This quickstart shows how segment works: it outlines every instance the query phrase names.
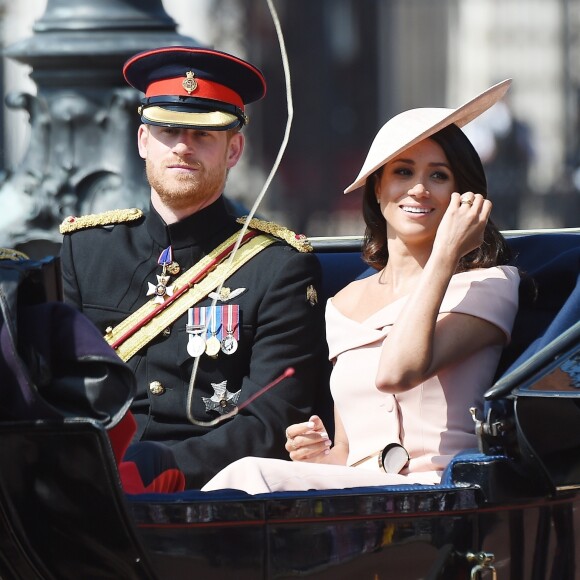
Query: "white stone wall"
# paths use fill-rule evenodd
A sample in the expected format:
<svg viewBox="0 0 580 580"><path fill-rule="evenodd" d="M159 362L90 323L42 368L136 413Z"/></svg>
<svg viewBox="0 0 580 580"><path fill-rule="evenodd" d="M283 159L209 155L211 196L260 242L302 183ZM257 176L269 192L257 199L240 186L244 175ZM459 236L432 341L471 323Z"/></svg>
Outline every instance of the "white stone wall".
<svg viewBox="0 0 580 580"><path fill-rule="evenodd" d="M449 51L450 55L449 90L451 104L461 103L489 85L505 78L512 78L513 82L509 95L509 102L515 114L530 124L533 134L536 159L531 170L531 183L538 193L545 191L561 174L564 157L565 111L563 77L562 0L459 0L455 30L450 34Z"/></svg>
<svg viewBox="0 0 580 580"><path fill-rule="evenodd" d="M178 25L177 31L181 34L194 38L201 43L210 46L214 43L213 32L214 27L211 18L210 12L212 0L163 0L163 5L166 11L175 21Z"/></svg>

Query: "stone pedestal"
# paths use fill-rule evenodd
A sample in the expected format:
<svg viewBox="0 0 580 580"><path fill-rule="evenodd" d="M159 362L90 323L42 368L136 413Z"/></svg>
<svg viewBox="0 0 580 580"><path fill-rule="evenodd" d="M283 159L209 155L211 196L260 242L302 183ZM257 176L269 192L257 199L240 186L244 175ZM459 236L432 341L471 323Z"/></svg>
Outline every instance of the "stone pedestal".
<svg viewBox="0 0 580 580"><path fill-rule="evenodd" d="M139 119L137 112L140 94L126 84L122 76L122 64L135 53L159 46L180 45L196 46L197 42L176 32L176 24L164 10L161 0L100 0L94 3L83 0L48 0L45 14L35 23L32 37L8 47L5 56L32 67L31 77L38 87L37 94L9 93L5 100L9 107L26 110L31 126L30 144L19 166L10 171L0 186L0 246L18 248L34 258L57 252L61 239L57 228L64 217L124 207L146 207L150 191L145 180L143 162L138 156L136 138Z"/></svg>

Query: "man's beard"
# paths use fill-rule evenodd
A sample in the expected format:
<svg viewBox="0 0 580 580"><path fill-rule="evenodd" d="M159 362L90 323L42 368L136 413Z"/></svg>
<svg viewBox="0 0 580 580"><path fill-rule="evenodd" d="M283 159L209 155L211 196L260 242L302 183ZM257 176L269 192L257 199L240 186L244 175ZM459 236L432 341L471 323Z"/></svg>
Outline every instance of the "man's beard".
<svg viewBox="0 0 580 580"><path fill-rule="evenodd" d="M209 171L202 166L193 174L182 174L176 173L169 179L164 179L163 171L150 162L146 160L146 173L149 184L157 193L161 201L169 208L178 210L202 204L206 200L212 198L221 193L225 185L226 171L223 166L215 167Z"/></svg>

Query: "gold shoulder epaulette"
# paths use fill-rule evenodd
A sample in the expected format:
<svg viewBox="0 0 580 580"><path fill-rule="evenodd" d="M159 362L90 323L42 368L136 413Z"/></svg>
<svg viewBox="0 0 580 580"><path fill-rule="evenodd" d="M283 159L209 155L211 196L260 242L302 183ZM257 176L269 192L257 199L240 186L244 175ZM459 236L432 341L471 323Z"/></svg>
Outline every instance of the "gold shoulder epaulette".
<svg viewBox="0 0 580 580"><path fill-rule="evenodd" d="M25 254L19 251L12 249L4 248L0 248L0 260L21 261L29 260L29 257Z"/></svg>
<svg viewBox="0 0 580 580"><path fill-rule="evenodd" d="M143 214L142 210L135 208L126 209L112 210L96 214L90 214L78 217L74 216L70 216L64 219L59 228L61 234L71 233L79 230L97 226L103 226L116 224L135 220L140 218Z"/></svg>
<svg viewBox="0 0 580 580"><path fill-rule="evenodd" d="M313 249L305 235L296 233L281 225L252 217L247 227L254 229L270 234L278 238L283 240L301 252L312 252ZM246 220L246 217L242 217L235 220L241 224L245 224Z"/></svg>

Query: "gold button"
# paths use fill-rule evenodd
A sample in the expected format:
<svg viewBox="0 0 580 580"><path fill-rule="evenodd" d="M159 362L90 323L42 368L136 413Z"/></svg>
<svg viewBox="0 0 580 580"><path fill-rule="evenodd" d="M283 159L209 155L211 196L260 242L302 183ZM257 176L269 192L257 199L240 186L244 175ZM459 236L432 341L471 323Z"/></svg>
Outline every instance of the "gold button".
<svg viewBox="0 0 580 580"><path fill-rule="evenodd" d="M149 388L150 392L155 395L162 395L165 391L165 387L158 381L154 381L150 383Z"/></svg>
<svg viewBox="0 0 580 580"><path fill-rule="evenodd" d="M169 326L162 331L162 335L165 337L169 336L171 333L171 329Z"/></svg>

